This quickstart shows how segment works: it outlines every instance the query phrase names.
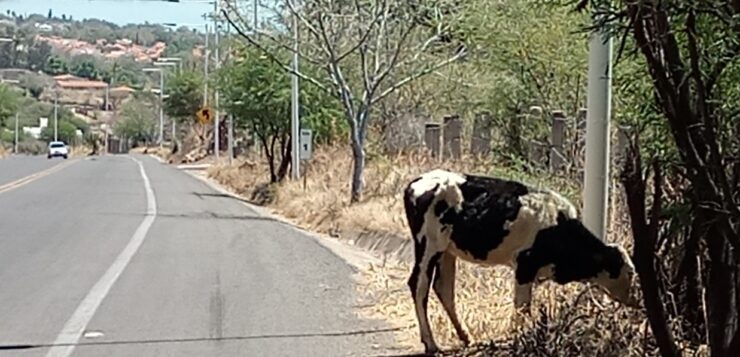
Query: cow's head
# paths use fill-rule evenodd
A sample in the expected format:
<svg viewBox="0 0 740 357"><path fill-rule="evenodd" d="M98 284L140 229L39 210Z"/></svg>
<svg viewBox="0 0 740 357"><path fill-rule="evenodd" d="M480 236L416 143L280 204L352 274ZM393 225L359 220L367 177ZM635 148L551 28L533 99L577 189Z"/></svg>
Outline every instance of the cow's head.
<svg viewBox="0 0 740 357"><path fill-rule="evenodd" d="M635 269L629 255L621 245L615 244L607 244L604 249L595 254L595 261L603 268L592 281L600 287L615 300L628 306L633 307L638 306L639 302L636 295L638 289Z"/></svg>

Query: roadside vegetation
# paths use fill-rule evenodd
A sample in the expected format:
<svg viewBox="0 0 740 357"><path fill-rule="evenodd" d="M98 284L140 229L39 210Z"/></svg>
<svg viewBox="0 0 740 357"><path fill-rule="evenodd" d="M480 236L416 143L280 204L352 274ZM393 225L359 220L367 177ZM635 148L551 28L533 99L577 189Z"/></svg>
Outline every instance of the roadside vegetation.
<svg viewBox="0 0 740 357"><path fill-rule="evenodd" d="M512 331L510 271L461 265L458 307L474 339L482 344L458 355L693 355L734 356L740 353L738 251L740 240L740 106L740 64L737 19L740 9L736 1L678 2L614 1L610 9L598 1L563 2L519 1L497 2L479 0L460 2L442 0L430 2L363 2L353 7L314 2L296 11L302 33L302 85L325 90L339 104L340 113L325 114L340 125L329 145L318 144L313 158L305 166L305 181L273 180L270 151L258 149L253 126L239 127L240 138L248 138L234 165L215 165L207 174L234 190L304 226L340 238L371 231L407 237L400 197L401 188L416 174L438 167L521 179L560 190L579 204L583 163L582 129L577 110L585 106L587 44L590 15L576 8L608 8L597 26L614 34L616 65L614 69L614 143L613 187L608 241L619 241L631 248L641 282L643 310L629 311L580 286L542 286L537 291L538 312L526 329ZM464 120L463 148L469 148L476 113L491 112L494 130L491 154L438 161L423 150L423 126L417 125L407 146L389 145L415 123L439 122L444 115L459 114ZM367 280L361 291L371 302L361 313L410 327L398 336L410 350L419 348L411 302L405 283L409 266L387 262L364 275ZM256 30L233 13L229 18L240 30L244 45L263 56L240 54L237 61L272 63L287 73L290 64L281 52L292 46L290 34L263 26ZM552 155L532 155L536 142L550 143L549 112L562 109L568 119L566 146L569 169L550 172L546 167ZM397 48L398 61L416 66L392 67L382 98L373 102L374 60ZM448 347L458 346L451 327L435 302L433 324ZM257 95L263 87L229 81L229 91ZM288 82L278 70L270 83ZM280 103L286 114L290 105L287 95ZM394 6L391 12L379 11L388 3ZM228 98L224 107L229 108L237 98ZM288 115L275 117L285 126ZM259 120L255 114L239 120ZM382 31L383 47L376 47Z"/></svg>
<svg viewBox="0 0 740 357"><path fill-rule="evenodd" d="M293 1L280 1L281 9L263 8L276 22L255 27L231 0L223 14L236 33L224 40L222 51L228 59L207 85L220 90L221 111L234 118L236 158L231 166L224 160L208 169L208 175L233 190L307 228L342 239L369 232L409 239L400 197L404 185L415 175L435 167L512 178L556 189L580 206L583 169L583 117L578 113L586 105L587 41L592 24L589 9L602 9L596 27L614 35L613 141L614 155L608 241L621 242L631 249L641 283L643 308L629 311L585 287L545 285L535 291L535 314L525 328L514 330L511 325L511 272L460 263L458 309L477 346L453 352L457 355L519 355L678 356L687 355L740 356L740 91L740 2L719 0L675 2L631 1L579 1L491 0L369 1L353 2L307 1L301 9L292 8ZM159 154L174 163L199 161L214 153L213 123L200 123L194 114L204 101L202 68L186 66L181 73L167 78L171 91L163 110L177 121L176 145ZM384 319L404 329L397 336L404 349L420 350L411 299L406 284L409 263L388 261L363 274L362 296L370 302L357 310L366 317ZM293 46L288 13L296 16L301 34L301 126L314 129L314 157L303 165L304 180L290 181L290 59ZM455 113L463 120L461 157L433 157L425 147L424 123L442 124L442 118ZM133 103L116 131L145 145L153 140L152 108ZM564 168L549 168L555 157L550 149L553 111L565 112ZM447 348L460 347L435 298L431 298L433 327ZM479 133L474 121L486 112L491 116L490 152L472 154L472 141ZM0 93L0 135L7 126L13 95ZM227 120L221 121L219 145L225 157ZM204 97L214 104L211 92Z"/></svg>

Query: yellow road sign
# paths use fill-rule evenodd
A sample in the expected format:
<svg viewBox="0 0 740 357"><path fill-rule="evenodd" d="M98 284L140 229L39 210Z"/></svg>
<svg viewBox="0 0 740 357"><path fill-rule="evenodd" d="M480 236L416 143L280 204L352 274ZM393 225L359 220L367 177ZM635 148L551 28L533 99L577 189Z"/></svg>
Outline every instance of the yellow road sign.
<svg viewBox="0 0 740 357"><path fill-rule="evenodd" d="M210 108L202 108L196 112L196 115L200 123L205 124L211 122L212 114Z"/></svg>

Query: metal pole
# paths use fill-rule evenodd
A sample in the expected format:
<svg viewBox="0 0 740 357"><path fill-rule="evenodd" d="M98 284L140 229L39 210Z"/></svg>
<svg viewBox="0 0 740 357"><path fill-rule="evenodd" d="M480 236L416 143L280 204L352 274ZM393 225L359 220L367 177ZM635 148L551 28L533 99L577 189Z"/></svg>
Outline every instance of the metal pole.
<svg viewBox="0 0 740 357"><path fill-rule="evenodd" d="M253 15L254 29L256 30L258 26L258 8L259 0L253 0Z"/></svg>
<svg viewBox="0 0 740 357"><path fill-rule="evenodd" d="M214 150L215 158L219 160L220 144L220 134L219 101L219 93L218 88L214 88ZM218 19L219 15L219 9L220 1L216 0L214 3L214 29L215 51L215 67L217 71L220 64L219 37L219 23Z"/></svg>
<svg viewBox="0 0 740 357"><path fill-rule="evenodd" d="M610 128L611 104L612 50L612 40L605 32L594 32L591 36L589 46L587 112L586 137L586 157L583 218L585 226L601 239L606 238L607 217L606 213L608 202Z"/></svg>
<svg viewBox="0 0 740 357"><path fill-rule="evenodd" d="M204 63L204 75L205 79L204 81L203 104L204 109L208 103L208 82L209 70L208 72L210 50L209 49L209 28L208 24L205 24L205 40Z"/></svg>
<svg viewBox="0 0 740 357"><path fill-rule="evenodd" d="M159 145L162 149L164 139L163 135L164 131L164 112L163 108L164 104L164 70L160 69L159 71L160 75L160 95L159 118Z"/></svg>
<svg viewBox="0 0 740 357"><path fill-rule="evenodd" d="M291 98L292 104L291 130L292 152L292 175L293 179L297 179L300 177L299 142L300 119L299 116L299 79L297 75L293 74L292 77L292 94ZM292 66L293 71L297 73L299 68L299 59L298 55L299 43L298 18L294 13L293 15L293 34L294 38Z"/></svg>
<svg viewBox="0 0 740 357"><path fill-rule="evenodd" d="M13 154L18 154L18 150L19 132L18 134L19 126L19 113L16 113L15 119L15 123L14 142Z"/></svg>
<svg viewBox="0 0 740 357"><path fill-rule="evenodd" d="M58 91L55 91L54 112L54 141L58 141Z"/></svg>

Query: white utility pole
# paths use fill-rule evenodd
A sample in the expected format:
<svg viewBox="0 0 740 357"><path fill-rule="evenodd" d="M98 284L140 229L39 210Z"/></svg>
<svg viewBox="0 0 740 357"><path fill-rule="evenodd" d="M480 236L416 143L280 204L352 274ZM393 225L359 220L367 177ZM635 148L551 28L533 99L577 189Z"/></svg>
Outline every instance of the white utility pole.
<svg viewBox="0 0 740 357"><path fill-rule="evenodd" d="M208 103L208 81L209 71L208 71L210 51L209 46L209 25L205 23L205 38L204 61L204 78L205 78L204 82L203 103L204 109Z"/></svg>
<svg viewBox="0 0 740 357"><path fill-rule="evenodd" d="M214 93L214 153L217 160L219 159L220 143L220 132L219 107L219 92L217 88L215 88ZM213 20L214 22L215 57L215 69L218 70L220 63L219 38L219 21L220 1L216 0L214 3L214 9L215 11Z"/></svg>
<svg viewBox="0 0 740 357"><path fill-rule="evenodd" d="M14 142L13 154L18 154L18 150L19 132L19 113L16 113L15 120Z"/></svg>
<svg viewBox="0 0 740 357"><path fill-rule="evenodd" d="M300 176L300 164L299 153L300 145L299 140L300 123L299 110L300 106L299 99L299 77L295 74L299 69L299 57L298 53L299 49L298 15L293 14L293 28L294 44L293 49L292 70L295 72L292 76L292 93L291 97L292 107L291 128L292 156L291 154L292 164L292 175L293 179L298 179ZM294 11L298 11L298 9L294 7Z"/></svg>
<svg viewBox="0 0 740 357"><path fill-rule="evenodd" d="M609 188L610 146L611 88L612 68L612 39L605 31L596 31L591 34L589 46L587 98L586 151L583 218L585 226L593 233L602 240L606 238L608 195Z"/></svg>
<svg viewBox="0 0 740 357"><path fill-rule="evenodd" d="M160 91L159 89L160 94L159 117L159 145L161 149L163 147L164 137L164 108L163 110L164 102L164 72L161 68L159 71L160 77Z"/></svg>
<svg viewBox="0 0 740 357"><path fill-rule="evenodd" d="M259 0L253 0L253 18L254 28L255 32L258 26L258 10Z"/></svg>
<svg viewBox="0 0 740 357"><path fill-rule="evenodd" d="M58 90L55 90L54 111L54 141L58 141Z"/></svg>

